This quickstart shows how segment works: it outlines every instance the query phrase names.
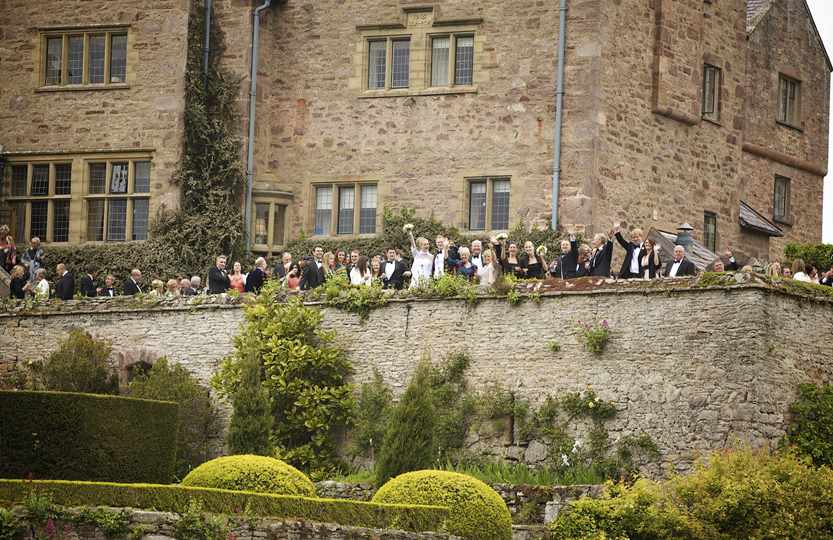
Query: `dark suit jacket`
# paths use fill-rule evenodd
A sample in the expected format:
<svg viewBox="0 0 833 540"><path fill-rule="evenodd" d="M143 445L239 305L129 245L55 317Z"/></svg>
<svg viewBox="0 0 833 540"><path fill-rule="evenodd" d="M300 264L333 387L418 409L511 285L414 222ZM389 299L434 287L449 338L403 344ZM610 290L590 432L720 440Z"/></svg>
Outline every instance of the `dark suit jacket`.
<svg viewBox="0 0 833 540"><path fill-rule="evenodd" d="M245 286L245 291L248 292L259 293L265 279L265 274L260 268L256 268L247 275Z"/></svg>
<svg viewBox="0 0 833 540"><path fill-rule="evenodd" d="M208 273L208 294L221 294L227 292L230 287L230 280L226 271L222 270L215 266L210 269Z"/></svg>
<svg viewBox="0 0 833 540"><path fill-rule="evenodd" d="M685 258L683 258L677 273L675 277L690 276L694 276L696 273L696 267L692 262ZM672 261L667 264L665 271L665 277L671 277L670 273L674 263L673 259Z"/></svg>
<svg viewBox="0 0 833 540"><path fill-rule="evenodd" d="M323 265L319 269L315 260L310 259L306 261L305 265L301 272L300 283L300 290L309 290L317 287L324 283L326 277Z"/></svg>
<svg viewBox="0 0 833 540"><path fill-rule="evenodd" d="M273 273L273 277L278 277L276 278L282 279L287 275L287 271L282 262L279 262L274 269ZM291 263L290 270L291 270L292 265Z"/></svg>
<svg viewBox="0 0 833 540"><path fill-rule="evenodd" d="M83 296L88 297L96 297L96 288L92 278L90 275L84 275L80 281L80 291Z"/></svg>
<svg viewBox="0 0 833 540"><path fill-rule="evenodd" d="M405 264L400 261L396 261L392 262L384 261L381 266L381 272L383 287L387 289L402 289L404 284L404 277L403 275L406 270ZM389 280L386 276L386 270L389 265L393 265L394 269Z"/></svg>
<svg viewBox="0 0 833 540"><path fill-rule="evenodd" d="M641 263L638 274L632 274L630 268L633 257L639 257L640 246L624 239L620 233L616 233L615 236L618 242L627 252L622 264L618 277L621 279L637 278L642 277Z"/></svg>
<svg viewBox="0 0 833 540"><path fill-rule="evenodd" d="M570 241L571 249L567 254L560 253L552 266L550 270L552 277L562 279L571 279L579 276L580 274L577 269L578 263L578 244L576 240Z"/></svg>
<svg viewBox="0 0 833 540"><path fill-rule="evenodd" d="M101 296L106 297L114 297L116 296L116 292L114 288L110 287L111 288L104 287L101 292Z"/></svg>
<svg viewBox="0 0 833 540"><path fill-rule="evenodd" d="M74 276L69 272L67 272L55 282L55 297L64 300L69 300L73 299L75 291L75 285Z"/></svg>
<svg viewBox="0 0 833 540"><path fill-rule="evenodd" d="M613 250L613 244L612 240L608 240L601 249L598 250L592 257L590 261L590 276L610 277L611 271L611 265Z"/></svg>
<svg viewBox="0 0 833 540"><path fill-rule="evenodd" d="M131 277L128 277L125 281L123 287L123 294L126 295L131 296L142 292L141 288L135 283Z"/></svg>

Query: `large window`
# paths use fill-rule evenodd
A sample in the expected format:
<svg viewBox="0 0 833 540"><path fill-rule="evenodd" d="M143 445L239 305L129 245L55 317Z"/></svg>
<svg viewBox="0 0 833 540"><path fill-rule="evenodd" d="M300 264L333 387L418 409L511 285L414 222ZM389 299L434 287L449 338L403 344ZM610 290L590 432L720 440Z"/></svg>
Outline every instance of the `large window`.
<svg viewBox="0 0 833 540"><path fill-rule="evenodd" d="M59 162L13 162L10 166L10 174L11 184L6 201L12 213L10 223L14 228L14 235L17 241L25 243L33 237L38 237L44 242L68 242L70 233L71 194L73 182L71 163Z"/></svg>
<svg viewBox="0 0 833 540"><path fill-rule="evenodd" d="M261 199L256 197L254 203L254 218L252 236L253 250L270 253L284 245L286 241L285 233L288 202L265 199Z"/></svg>
<svg viewBox="0 0 833 540"><path fill-rule="evenodd" d="M408 88L410 83L410 38L403 37L401 38L375 38L368 41L367 86L369 90L398 89Z"/></svg>
<svg viewBox="0 0 833 540"><path fill-rule="evenodd" d="M779 75L779 95L777 120L782 123L796 127L800 127L801 86L800 82L784 75Z"/></svg>
<svg viewBox="0 0 833 540"><path fill-rule="evenodd" d="M782 223L786 223L790 221L790 179L782 176L775 176L773 215L773 219Z"/></svg>
<svg viewBox="0 0 833 540"><path fill-rule="evenodd" d="M509 225L510 191L510 179L505 177L485 177L469 179L468 183L469 209L469 215L468 224L469 230L507 230Z"/></svg>
<svg viewBox="0 0 833 540"><path fill-rule="evenodd" d="M704 245L713 252L716 252L717 244L717 217L715 213L706 211L704 214Z"/></svg>
<svg viewBox="0 0 833 540"><path fill-rule="evenodd" d="M435 36L431 38L431 87L438 87L454 85L469 86L473 84L474 59L474 35L448 35L446 36Z"/></svg>
<svg viewBox="0 0 833 540"><path fill-rule="evenodd" d="M133 240L146 240L148 236L150 178L151 170L150 161L144 160L119 159L103 161L93 160L86 162L87 187L86 206L86 240L91 241L106 241L115 242Z"/></svg>
<svg viewBox="0 0 833 540"><path fill-rule="evenodd" d="M127 67L127 50L128 38L126 29L83 29L42 33L42 75L41 82L43 86L68 86L121 84L126 83Z"/></svg>
<svg viewBox="0 0 833 540"><path fill-rule="evenodd" d="M705 64L703 72L702 116L706 119L715 122L719 121L720 117L720 100L721 78L721 69L711 65Z"/></svg>
<svg viewBox="0 0 833 540"><path fill-rule="evenodd" d="M353 183L349 184L314 185L314 234L319 236L338 235L375 234L377 227L377 208L378 204L377 185L370 183Z"/></svg>

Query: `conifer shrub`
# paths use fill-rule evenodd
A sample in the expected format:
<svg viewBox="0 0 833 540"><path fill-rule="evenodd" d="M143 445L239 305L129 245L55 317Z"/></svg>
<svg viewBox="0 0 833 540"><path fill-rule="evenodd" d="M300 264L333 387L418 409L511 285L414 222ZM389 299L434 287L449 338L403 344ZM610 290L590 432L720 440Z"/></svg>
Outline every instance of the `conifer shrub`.
<svg viewBox="0 0 833 540"><path fill-rule="evenodd" d="M402 398L391 413L376 466L377 483L382 484L391 478L406 472L428 468L432 464L434 444L435 413L430 384L432 368L429 362L422 362L418 367Z"/></svg>
<svg viewBox="0 0 833 540"><path fill-rule="evenodd" d="M241 491L248 491L286 495L315 496L315 486L309 478L297 469L275 458L253 455L236 455L217 458L202 464L189 473L182 481L182 485L194 487L205 487Z"/></svg>
<svg viewBox="0 0 833 540"><path fill-rule="evenodd" d="M209 458L209 443L218 433L220 429L218 414L214 406L208 389L200 384L189 371L179 364L173 363L164 357L157 360L148 372L139 374L130 383L128 393L131 397L175 402L179 404L177 435L177 460L175 476L181 479L192 469Z"/></svg>
<svg viewBox="0 0 833 540"><path fill-rule="evenodd" d="M466 540L510 540L512 536L512 524L511 515L503 499L491 488L481 481L469 476L448 471L422 470L400 475L383 485L371 500L376 503L441 505L449 507L450 513L445 525L447 531Z"/></svg>
<svg viewBox="0 0 833 540"><path fill-rule="evenodd" d="M232 399L233 411L230 421L227 441L232 454L242 454L272 455L272 447L270 436L273 423L267 391L261 385L260 365L255 357L251 357L241 367L241 382Z"/></svg>
<svg viewBox="0 0 833 540"><path fill-rule="evenodd" d="M45 390L99 394L118 394L118 377L111 368L108 361L112 348L108 341L93 338L89 333L79 329L73 329L69 334L47 358L41 376Z"/></svg>

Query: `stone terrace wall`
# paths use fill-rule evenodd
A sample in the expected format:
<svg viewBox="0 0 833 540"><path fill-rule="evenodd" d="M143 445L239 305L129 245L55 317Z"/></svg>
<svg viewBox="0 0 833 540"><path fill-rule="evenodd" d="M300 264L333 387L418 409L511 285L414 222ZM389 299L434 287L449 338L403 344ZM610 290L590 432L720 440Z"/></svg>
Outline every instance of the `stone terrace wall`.
<svg viewBox="0 0 833 540"><path fill-rule="evenodd" d="M601 398L615 403L620 414L607 425L612 438L644 431L658 443L665 461L684 471L697 455L741 441L757 446L775 443L784 433L787 412L799 382L833 380L833 340L829 340L833 310L831 301L794 297L760 284L702 289L683 287L676 285L633 286L608 284L600 290L544 295L539 305L530 301L514 308L501 298L484 299L472 309L459 300L395 301L371 313L367 322L345 312L325 308L324 326L335 329L356 368L356 382L368 381L376 367L397 393L402 391L419 360L426 355L439 362L449 352L464 351L473 358L469 376L475 387L498 382L537 404L549 394L560 395L592 386ZM0 364L45 357L72 326L81 327L112 341L117 354L145 347L184 364L206 383L220 359L229 352L242 320L242 310L236 307L208 306L149 308L88 304L64 305L60 313L0 315ZM584 351L576 329L577 321L609 320L612 333L607 349L599 356ZM488 449L497 455L534 463L542 458L540 446L502 443ZM547 342L555 339L562 345L559 353L549 352Z"/></svg>

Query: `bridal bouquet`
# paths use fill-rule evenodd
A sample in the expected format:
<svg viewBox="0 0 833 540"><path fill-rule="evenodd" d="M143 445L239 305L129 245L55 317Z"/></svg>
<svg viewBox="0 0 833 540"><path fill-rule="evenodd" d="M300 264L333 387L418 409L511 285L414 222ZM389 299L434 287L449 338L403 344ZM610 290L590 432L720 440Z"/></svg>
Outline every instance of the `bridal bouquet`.
<svg viewBox="0 0 833 540"><path fill-rule="evenodd" d="M412 231L414 227L414 225L410 223L406 223L403 227L403 231L407 233L408 232Z"/></svg>

